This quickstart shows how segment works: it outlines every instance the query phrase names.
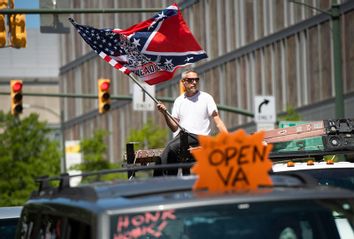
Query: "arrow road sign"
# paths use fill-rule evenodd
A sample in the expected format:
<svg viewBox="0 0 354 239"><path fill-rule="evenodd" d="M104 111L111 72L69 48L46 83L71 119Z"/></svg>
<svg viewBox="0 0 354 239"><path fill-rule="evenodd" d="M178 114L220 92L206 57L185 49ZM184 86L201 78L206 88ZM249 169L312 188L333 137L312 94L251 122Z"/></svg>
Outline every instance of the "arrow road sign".
<svg viewBox="0 0 354 239"><path fill-rule="evenodd" d="M268 99L264 99L262 103L258 106L258 113L260 114L262 111L262 107L265 103L266 106L269 102L269 100Z"/></svg>
<svg viewBox="0 0 354 239"><path fill-rule="evenodd" d="M255 113L255 117L254 119L256 123L274 123L276 122L276 118L275 103L274 96L255 96L254 105Z"/></svg>

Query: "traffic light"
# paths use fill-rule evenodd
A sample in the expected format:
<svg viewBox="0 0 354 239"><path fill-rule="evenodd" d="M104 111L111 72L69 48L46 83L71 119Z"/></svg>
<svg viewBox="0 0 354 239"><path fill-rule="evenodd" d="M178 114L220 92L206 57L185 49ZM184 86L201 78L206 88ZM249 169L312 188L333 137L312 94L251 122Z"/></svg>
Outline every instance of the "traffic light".
<svg viewBox="0 0 354 239"><path fill-rule="evenodd" d="M2 48L6 46L6 35L7 35L6 31L5 16L4 14L0 14L0 48ZM8 0L0 0L0 10L6 8L7 8L7 6Z"/></svg>
<svg viewBox="0 0 354 239"><path fill-rule="evenodd" d="M98 82L98 107L99 113L103 114L104 113L108 111L109 111L111 102L110 97L110 80L108 79L99 79Z"/></svg>
<svg viewBox="0 0 354 239"><path fill-rule="evenodd" d="M27 36L26 32L25 19L25 15L23 14L13 14L11 15L10 16L10 22L11 42L11 46L15 48L25 48L26 46Z"/></svg>
<svg viewBox="0 0 354 239"><path fill-rule="evenodd" d="M10 84L11 92L11 114L13 115L17 115L21 113L22 113L23 109L22 102L23 98L22 91L23 84L21 80L11 80Z"/></svg>

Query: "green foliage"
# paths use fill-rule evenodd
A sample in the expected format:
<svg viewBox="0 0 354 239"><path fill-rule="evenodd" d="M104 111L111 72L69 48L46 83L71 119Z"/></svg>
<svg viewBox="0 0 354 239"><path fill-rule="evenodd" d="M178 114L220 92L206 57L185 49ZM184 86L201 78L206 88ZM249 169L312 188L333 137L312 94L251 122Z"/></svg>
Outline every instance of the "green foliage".
<svg viewBox="0 0 354 239"><path fill-rule="evenodd" d="M32 114L24 119L19 119L9 114L5 114L0 111L0 193L0 206L4 206L21 205L28 199L32 191L38 189L34 179L40 176L47 175L51 176L60 174L60 152L58 142L49 140L48 135L51 131L45 122L40 122L37 114Z"/></svg>
<svg viewBox="0 0 354 239"><path fill-rule="evenodd" d="M128 138L128 142L137 142L141 143L136 146L137 149L148 148L152 149L155 148L161 148L165 146L167 140L167 136L168 132L167 128L160 128L149 119L143 126L143 128L139 130L134 130L136 129L131 130L130 134Z"/></svg>
<svg viewBox="0 0 354 239"><path fill-rule="evenodd" d="M286 112L287 110L287 112L284 116L280 116L278 119L278 121L299 121L301 120L301 116L300 115L296 110L295 108L289 105L288 104Z"/></svg>
<svg viewBox="0 0 354 239"><path fill-rule="evenodd" d="M105 138L109 133L104 130L98 130L94 132L92 139L91 138L84 139L80 141L80 151L82 154L83 159L83 163L75 165L70 169L79 170L83 172L90 172L111 169L115 169L119 168L119 165L108 162L110 161L105 157L107 152L107 145L105 142ZM122 176L122 175L106 175L99 178L102 180L109 180L117 178L126 178L126 175ZM87 178L82 181L87 182L95 181L97 178L90 179L92 178Z"/></svg>

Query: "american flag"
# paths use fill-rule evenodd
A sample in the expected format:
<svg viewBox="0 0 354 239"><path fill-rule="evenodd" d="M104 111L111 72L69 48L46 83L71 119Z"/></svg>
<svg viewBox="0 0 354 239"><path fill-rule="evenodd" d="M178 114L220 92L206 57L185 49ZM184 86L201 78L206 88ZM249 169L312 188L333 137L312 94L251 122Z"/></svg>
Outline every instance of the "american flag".
<svg viewBox="0 0 354 239"><path fill-rule="evenodd" d="M183 67L196 62L208 56L195 39L184 20L176 4L173 4L147 20L132 26L124 30L107 28L103 29L97 29L90 26L86 26L78 24L71 18L69 19L81 36L91 47L96 53L115 68L127 74L132 72L142 80L151 85L159 83L171 79L178 68Z"/></svg>

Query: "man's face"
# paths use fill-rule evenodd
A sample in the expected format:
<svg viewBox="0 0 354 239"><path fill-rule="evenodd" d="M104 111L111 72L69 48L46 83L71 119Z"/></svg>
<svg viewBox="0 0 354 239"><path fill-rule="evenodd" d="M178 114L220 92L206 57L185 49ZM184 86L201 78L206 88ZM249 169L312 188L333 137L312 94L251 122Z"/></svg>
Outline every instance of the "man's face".
<svg viewBox="0 0 354 239"><path fill-rule="evenodd" d="M185 87L187 95L193 95L198 91L198 87L199 79L197 73L193 72L189 72L183 80L183 83Z"/></svg>

